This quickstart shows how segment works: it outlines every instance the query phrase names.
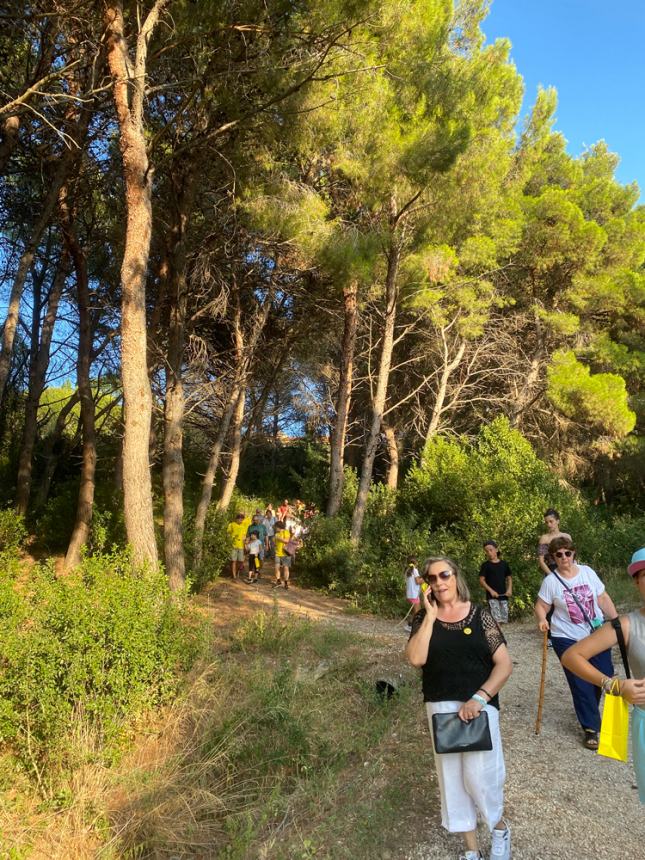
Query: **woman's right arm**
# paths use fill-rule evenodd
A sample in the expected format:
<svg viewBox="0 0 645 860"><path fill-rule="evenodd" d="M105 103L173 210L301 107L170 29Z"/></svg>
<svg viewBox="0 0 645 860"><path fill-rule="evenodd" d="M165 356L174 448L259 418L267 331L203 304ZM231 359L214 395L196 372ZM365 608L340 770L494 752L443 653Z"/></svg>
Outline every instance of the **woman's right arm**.
<svg viewBox="0 0 645 860"><path fill-rule="evenodd" d="M546 603L542 598L538 597L534 609L535 614L538 621L538 629L543 632L549 631L549 623L546 618L547 613L551 610L551 604Z"/></svg>
<svg viewBox="0 0 645 860"><path fill-rule="evenodd" d="M428 599L428 591L421 591L421 597L425 611L424 616L416 632L409 640L406 646L405 654L410 664L416 667L423 667L427 661L429 645L435 620L437 616L437 606L435 602Z"/></svg>
<svg viewBox="0 0 645 860"><path fill-rule="evenodd" d="M562 664L574 674L596 686L601 686L605 676L589 662L591 658L617 644L617 635L612 625L605 624L592 634L576 643L566 650L561 658ZM645 705L645 680L625 679L620 681L620 695L632 704ZM620 620L626 645L629 641L629 619L623 615Z"/></svg>

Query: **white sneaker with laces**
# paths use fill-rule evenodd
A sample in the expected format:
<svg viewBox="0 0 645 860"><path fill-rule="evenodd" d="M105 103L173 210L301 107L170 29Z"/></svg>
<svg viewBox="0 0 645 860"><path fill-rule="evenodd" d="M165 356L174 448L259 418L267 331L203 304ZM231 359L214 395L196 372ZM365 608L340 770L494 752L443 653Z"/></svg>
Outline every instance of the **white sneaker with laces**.
<svg viewBox="0 0 645 860"><path fill-rule="evenodd" d="M510 829L507 825L504 830L493 829L492 833L492 837L490 857L496 860L511 860L512 855L511 850L511 838Z"/></svg>
<svg viewBox="0 0 645 860"><path fill-rule="evenodd" d="M466 853L459 856L459 860L484 860L483 855L478 851L466 851Z"/></svg>

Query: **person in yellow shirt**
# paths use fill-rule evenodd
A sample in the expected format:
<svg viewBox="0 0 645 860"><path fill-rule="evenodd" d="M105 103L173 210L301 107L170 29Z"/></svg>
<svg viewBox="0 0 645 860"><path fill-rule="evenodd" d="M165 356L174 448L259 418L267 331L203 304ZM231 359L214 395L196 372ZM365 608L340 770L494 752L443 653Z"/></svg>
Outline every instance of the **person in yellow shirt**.
<svg viewBox="0 0 645 860"><path fill-rule="evenodd" d="M275 581L273 587L275 588L283 585L285 589L289 589L289 578L292 555L288 554L285 548L287 543L291 540L291 533L285 526L285 522L281 520L276 522L275 527Z"/></svg>
<svg viewBox="0 0 645 860"><path fill-rule="evenodd" d="M230 555L232 576L233 580L237 580L238 576L238 564L242 570L244 563L245 539L248 526L246 521L244 512L238 512L234 521L227 526L227 530L231 543Z"/></svg>

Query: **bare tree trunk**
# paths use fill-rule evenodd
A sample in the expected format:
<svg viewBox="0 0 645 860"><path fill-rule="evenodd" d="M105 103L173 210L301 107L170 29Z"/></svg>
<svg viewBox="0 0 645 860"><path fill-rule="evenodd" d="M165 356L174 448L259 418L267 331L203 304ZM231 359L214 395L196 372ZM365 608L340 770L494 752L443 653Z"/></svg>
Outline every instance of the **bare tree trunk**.
<svg viewBox="0 0 645 860"><path fill-rule="evenodd" d="M80 399L78 392L74 392L62 408L58 416L52 433L46 438L43 448L42 458L45 464L36 495L34 507L39 510L45 505L48 499L51 484L58 460L58 454L55 449L65 429L69 415Z"/></svg>
<svg viewBox="0 0 645 860"><path fill-rule="evenodd" d="M243 387L239 393L232 424L231 456L229 470L219 499L217 505L217 510L225 510L229 506L236 483L239 470L241 452L242 426L244 417L245 403L245 391Z"/></svg>
<svg viewBox="0 0 645 860"><path fill-rule="evenodd" d="M186 232L192 204L194 184L194 171L190 169L183 176L177 202L176 223L173 231L174 245L168 281L170 308L165 414L163 473L164 497L164 555L166 570L172 590L180 590L185 585L185 561L183 537L183 491L184 483L183 438L184 398L182 370L187 302L186 256Z"/></svg>
<svg viewBox="0 0 645 860"><path fill-rule="evenodd" d="M30 362L29 390L26 402L23 435L19 461L17 480L16 509L22 516L27 512L31 490L33 457L38 425L38 409L45 382L49 362L52 337L60 300L67 275L67 253L62 253L51 288L46 313L41 332L39 332L41 305L39 288L34 284L33 320L32 325L32 354Z"/></svg>
<svg viewBox="0 0 645 860"><path fill-rule="evenodd" d="M381 350L376 387L372 401L371 418L362 461L359 485L352 518L350 537L353 544L357 545L361 536L367 500L372 478L373 469L386 402L393 349L398 296L397 278L400 260L400 248L394 244L389 251L386 279L385 317Z"/></svg>
<svg viewBox="0 0 645 860"><path fill-rule="evenodd" d="M383 423L382 427L387 446L389 459L386 482L390 489L396 490L398 485L399 465L399 453L398 442L395 429L388 424Z"/></svg>
<svg viewBox="0 0 645 860"><path fill-rule="evenodd" d="M128 540L132 547L135 563L147 562L154 567L158 559L154 528L149 450L152 404L152 397L147 368L147 336L145 294L152 225L152 175L146 149L143 118L148 44L161 12L169 0L156 0L139 31L133 68L129 69L128 48L124 33L123 7L121 2L106 3L107 55L113 83L113 95L119 124L127 213L124 256L121 271L122 293L122 376L124 403L124 436L123 459L124 513Z"/></svg>
<svg viewBox="0 0 645 860"><path fill-rule="evenodd" d="M245 346L242 328L242 317L238 294L234 320L234 336L237 371L233 380L215 441L212 448L207 469L202 482L202 490L195 517L194 552L193 562L196 568L201 564L203 552L203 538L207 512L212 496L212 489L222 450L234 412L239 406L239 398L244 399L244 388L247 371L252 359L260 336L266 324L270 312L273 293L273 287L268 292L254 320L252 332L249 342Z"/></svg>
<svg viewBox="0 0 645 860"><path fill-rule="evenodd" d="M461 342L453 359L449 360L449 351L446 336L444 331L442 331L443 345L443 366L433 408L428 427L426 431L426 443L436 434L439 427L447 393L449 379L451 375L461 362L463 358L465 350L465 342Z"/></svg>
<svg viewBox="0 0 645 860"><path fill-rule="evenodd" d="M10 372L21 301L27 275L33 263L37 248L52 217L60 189L67 176L74 159L74 153L68 148L61 157L58 168L47 190L39 217L32 228L30 237L20 259L9 297L8 308L2 333L2 342L0 350L0 408L1 408L7 381Z"/></svg>
<svg viewBox="0 0 645 860"><path fill-rule="evenodd" d="M81 247L75 232L67 201L67 196L64 191L61 197L61 207L65 240L73 260L76 275L79 318L79 336L77 362L77 384L81 405L81 417L83 450L80 483L75 521L65 560L65 568L70 569L80 564L82 547L86 544L90 533L93 511L97 454L96 450L95 405L92 393L90 377L92 357L93 336L90 306L90 295L86 257Z"/></svg>
<svg viewBox="0 0 645 860"><path fill-rule="evenodd" d="M341 352L339 384L336 408L336 419L330 441L330 489L326 515L331 516L337 515L341 505L344 480L344 452L353 379L353 362L358 318L357 305L358 285L353 282L344 289L344 327Z"/></svg>

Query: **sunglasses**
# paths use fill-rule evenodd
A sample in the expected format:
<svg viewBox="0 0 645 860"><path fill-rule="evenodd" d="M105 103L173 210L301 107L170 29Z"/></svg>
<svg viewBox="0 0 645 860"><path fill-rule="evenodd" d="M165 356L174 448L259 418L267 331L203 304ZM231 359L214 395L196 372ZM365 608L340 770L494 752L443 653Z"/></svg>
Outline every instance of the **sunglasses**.
<svg viewBox="0 0 645 860"><path fill-rule="evenodd" d="M424 579L431 585L436 585L440 581L446 581L450 579L453 574L453 570L444 570L435 575L436 574L427 574Z"/></svg>
<svg viewBox="0 0 645 860"><path fill-rule="evenodd" d="M559 550L554 553L555 558L571 558L574 554L574 550Z"/></svg>

